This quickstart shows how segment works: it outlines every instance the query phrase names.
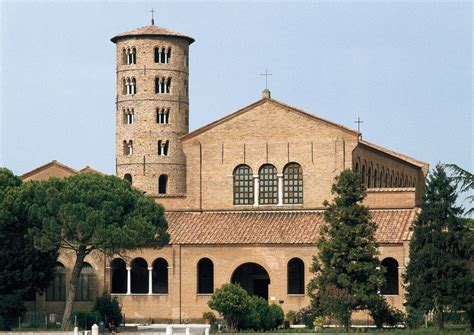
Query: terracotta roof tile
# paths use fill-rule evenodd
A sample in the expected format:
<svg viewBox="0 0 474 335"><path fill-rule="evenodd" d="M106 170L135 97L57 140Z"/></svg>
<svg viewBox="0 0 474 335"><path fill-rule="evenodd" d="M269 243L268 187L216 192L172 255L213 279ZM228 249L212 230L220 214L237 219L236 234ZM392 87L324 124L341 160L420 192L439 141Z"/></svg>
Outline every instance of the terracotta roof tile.
<svg viewBox="0 0 474 335"><path fill-rule="evenodd" d="M193 38L180 33L176 32L170 30L159 26L153 25L148 25L143 27L135 29L134 30L122 33L115 36L110 40L115 43L120 39L127 37L140 37L160 36L177 37L182 38L187 40L190 44L194 42Z"/></svg>
<svg viewBox="0 0 474 335"><path fill-rule="evenodd" d="M247 212L167 212L166 217L168 221L171 238L170 244L312 244L316 242L321 227L324 223L323 211L253 211ZM411 237L409 229L417 214L417 209L402 209L400 210L372 210L371 214L379 226L375 236L379 243L401 243Z"/></svg>

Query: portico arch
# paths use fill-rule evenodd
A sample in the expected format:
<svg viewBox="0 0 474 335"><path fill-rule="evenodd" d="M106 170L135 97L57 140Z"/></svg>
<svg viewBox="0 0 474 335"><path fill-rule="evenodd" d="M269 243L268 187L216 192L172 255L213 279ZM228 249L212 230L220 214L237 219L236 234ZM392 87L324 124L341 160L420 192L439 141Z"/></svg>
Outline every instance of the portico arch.
<svg viewBox="0 0 474 335"><path fill-rule="evenodd" d="M248 262L250 263L245 263L237 267L234 271L231 277L231 283L238 284L243 288L250 294L258 296L268 300L269 293L270 277L268 273L265 268L260 265L256 263Z"/></svg>

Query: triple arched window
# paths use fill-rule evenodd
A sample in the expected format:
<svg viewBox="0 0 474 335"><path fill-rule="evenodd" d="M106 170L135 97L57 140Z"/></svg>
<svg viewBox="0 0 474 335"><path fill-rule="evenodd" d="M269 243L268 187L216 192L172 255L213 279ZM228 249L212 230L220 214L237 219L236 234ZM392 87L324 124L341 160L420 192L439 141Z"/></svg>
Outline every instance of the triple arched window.
<svg viewBox="0 0 474 335"><path fill-rule="evenodd" d="M155 47L154 50L154 62L156 63L167 64L171 63L171 48L161 47Z"/></svg>
<svg viewBox="0 0 474 335"><path fill-rule="evenodd" d="M172 80L169 76L168 78L164 77L156 77L155 80L155 93L158 94L170 94L171 92L171 82Z"/></svg>
<svg viewBox="0 0 474 335"><path fill-rule="evenodd" d="M137 90L136 83L136 79L134 78L127 78L123 79L123 94L126 95L132 95L136 94Z"/></svg>
<svg viewBox="0 0 474 335"><path fill-rule="evenodd" d="M158 124L168 124L169 122L169 120L170 108L157 108L156 113L156 120Z"/></svg>
<svg viewBox="0 0 474 335"><path fill-rule="evenodd" d="M132 108L125 108L127 109L123 109L123 123L126 124L133 124L134 122L134 109Z"/></svg>
<svg viewBox="0 0 474 335"><path fill-rule="evenodd" d="M278 174L275 166L271 164L265 164L260 167L258 175L254 176L252 170L248 165L242 164L235 168L233 174L233 200L234 205L270 205L299 204L303 204L303 172L300 164L293 162L286 165L283 170L283 174Z"/></svg>
<svg viewBox="0 0 474 335"><path fill-rule="evenodd" d="M135 47L131 48L123 49L123 63L127 65L136 64L136 48Z"/></svg>

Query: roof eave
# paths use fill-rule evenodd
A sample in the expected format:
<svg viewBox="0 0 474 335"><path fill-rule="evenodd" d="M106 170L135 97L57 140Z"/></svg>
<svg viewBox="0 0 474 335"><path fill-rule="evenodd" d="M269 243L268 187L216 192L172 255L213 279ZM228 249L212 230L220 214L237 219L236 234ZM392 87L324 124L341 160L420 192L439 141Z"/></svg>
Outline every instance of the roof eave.
<svg viewBox="0 0 474 335"><path fill-rule="evenodd" d="M151 38L160 37L173 38L177 38L186 40L191 44L196 40L188 36L177 35L163 34L127 34L125 35L119 35L115 36L110 40L114 43L118 43L116 42L121 39L132 38Z"/></svg>

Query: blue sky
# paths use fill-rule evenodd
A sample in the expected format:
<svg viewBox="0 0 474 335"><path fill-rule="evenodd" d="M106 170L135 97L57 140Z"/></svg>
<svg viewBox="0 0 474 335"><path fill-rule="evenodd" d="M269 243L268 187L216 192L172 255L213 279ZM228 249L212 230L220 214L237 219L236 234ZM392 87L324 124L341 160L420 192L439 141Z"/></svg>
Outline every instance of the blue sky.
<svg viewBox="0 0 474 335"><path fill-rule="evenodd" d="M259 75L267 68L273 74L268 81L272 97L324 118L355 128L354 120L361 116L364 139L435 165L438 161L455 163L473 171L472 69L472 3L422 2L224 2L17 2L1 2L1 111L0 164L21 174L54 159L78 169L88 165L107 173L114 173L115 46L109 39L116 34L149 24L151 7L157 10L155 24L193 36L196 40L190 50L190 126L192 130L258 100L265 85L264 78Z"/></svg>

